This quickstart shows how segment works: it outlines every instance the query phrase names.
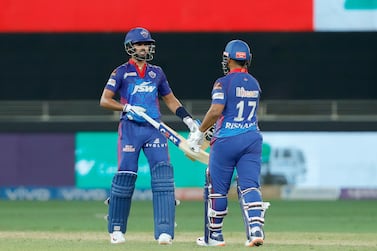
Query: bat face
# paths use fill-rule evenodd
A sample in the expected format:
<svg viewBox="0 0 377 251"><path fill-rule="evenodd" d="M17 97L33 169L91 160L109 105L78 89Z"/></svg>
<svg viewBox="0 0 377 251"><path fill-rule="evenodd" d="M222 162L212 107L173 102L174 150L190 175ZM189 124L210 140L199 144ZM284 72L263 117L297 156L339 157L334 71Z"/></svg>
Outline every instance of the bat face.
<svg viewBox="0 0 377 251"><path fill-rule="evenodd" d="M207 152L202 151L198 153L194 153L190 150L186 151L184 151L185 153L190 159L199 161L200 162L206 165L208 165L209 160L209 156ZM190 151L190 153L187 152Z"/></svg>
<svg viewBox="0 0 377 251"><path fill-rule="evenodd" d="M193 160L196 160L204 164L208 165L209 159L209 154L203 150L201 148L199 152L193 152L190 148L186 140L184 139L183 138L179 147L185 154L188 157Z"/></svg>
<svg viewBox="0 0 377 251"><path fill-rule="evenodd" d="M185 138L162 122L160 124L159 131L164 135L184 152L186 156L193 160L197 160L205 164L208 164L209 158L209 154L203 150L202 149L197 153L192 151L189 146Z"/></svg>
<svg viewBox="0 0 377 251"><path fill-rule="evenodd" d="M158 128L161 133L168 139L177 146L179 146L179 145L181 141L181 139L180 139L164 125L161 123L159 128Z"/></svg>

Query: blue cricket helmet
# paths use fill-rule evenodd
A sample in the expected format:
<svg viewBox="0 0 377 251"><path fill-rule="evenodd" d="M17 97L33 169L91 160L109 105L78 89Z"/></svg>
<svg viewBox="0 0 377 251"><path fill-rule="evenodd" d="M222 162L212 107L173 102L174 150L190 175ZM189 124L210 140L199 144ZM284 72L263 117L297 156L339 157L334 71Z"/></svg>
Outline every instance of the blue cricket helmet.
<svg viewBox="0 0 377 251"><path fill-rule="evenodd" d="M250 65L251 60L252 56L250 50L250 49L247 43L241 40L233 40L229 42L228 42L223 53L223 59L222 63L224 74L226 74L229 72L228 65L228 59L231 59L239 61L246 61L246 65Z"/></svg>
<svg viewBox="0 0 377 251"><path fill-rule="evenodd" d="M155 43L155 41L156 40L152 39L150 32L144 28L140 27L138 27L130 30L126 35L124 44L130 43L134 44L135 43L144 42Z"/></svg>
<svg viewBox="0 0 377 251"><path fill-rule="evenodd" d="M225 48L224 55L227 56L227 57L235 60L244 61L244 60L249 61L251 60L251 56L250 49L247 43L241 40L232 40L227 44Z"/></svg>
<svg viewBox="0 0 377 251"><path fill-rule="evenodd" d="M133 57L134 57L138 60L142 60L149 61L153 59L153 55L155 52L155 41L151 36L150 32L146 29L141 27L137 27L130 30L126 35L124 43L125 49L127 53L128 54ZM134 46L137 43L148 43L149 45L149 50L147 54L145 55L140 55L136 53L136 50Z"/></svg>

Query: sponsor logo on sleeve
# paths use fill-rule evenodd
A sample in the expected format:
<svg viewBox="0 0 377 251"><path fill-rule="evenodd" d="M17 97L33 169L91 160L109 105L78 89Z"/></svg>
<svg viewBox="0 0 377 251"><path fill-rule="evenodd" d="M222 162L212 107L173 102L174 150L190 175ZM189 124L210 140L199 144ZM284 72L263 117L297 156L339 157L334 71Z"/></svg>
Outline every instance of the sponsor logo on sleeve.
<svg viewBox="0 0 377 251"><path fill-rule="evenodd" d="M218 83L215 83L213 90L221 90L222 88L222 84L220 82L216 82Z"/></svg>
<svg viewBox="0 0 377 251"><path fill-rule="evenodd" d="M107 85L109 85L115 87L116 83L117 82L113 79L109 79L107 83Z"/></svg>
<svg viewBox="0 0 377 251"><path fill-rule="evenodd" d="M212 96L213 101L215 99L223 100L224 98L224 93L214 93Z"/></svg>

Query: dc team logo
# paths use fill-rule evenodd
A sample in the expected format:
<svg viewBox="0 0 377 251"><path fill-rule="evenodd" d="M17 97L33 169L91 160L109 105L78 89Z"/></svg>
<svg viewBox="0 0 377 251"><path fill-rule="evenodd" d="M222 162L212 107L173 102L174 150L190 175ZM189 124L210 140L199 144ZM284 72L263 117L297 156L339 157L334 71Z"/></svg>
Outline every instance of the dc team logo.
<svg viewBox="0 0 377 251"><path fill-rule="evenodd" d="M147 38L149 34L149 32L147 30L143 29L142 29L140 33L144 38Z"/></svg>
<svg viewBox="0 0 377 251"><path fill-rule="evenodd" d="M156 77L156 73L152 71L149 71L148 74L150 77L154 79Z"/></svg>

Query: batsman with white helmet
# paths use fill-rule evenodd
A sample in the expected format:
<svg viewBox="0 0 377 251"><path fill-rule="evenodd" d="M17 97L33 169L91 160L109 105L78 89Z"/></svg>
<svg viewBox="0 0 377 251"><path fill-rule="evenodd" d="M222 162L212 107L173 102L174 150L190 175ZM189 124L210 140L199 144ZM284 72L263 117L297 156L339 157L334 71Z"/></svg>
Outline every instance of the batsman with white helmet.
<svg viewBox="0 0 377 251"><path fill-rule="evenodd" d="M260 177L262 146L262 136L258 127L257 113L261 90L258 82L248 71L252 56L248 44L240 40L232 40L224 48L222 65L225 76L217 79L213 85L212 94L212 103L203 120L198 131L191 133L188 140L190 146L193 151L198 151L203 141L203 133L215 123L215 127L211 143L209 165L206 172L206 181L204 189L205 208L204 217L204 236L197 239L197 244L203 246L225 246L223 231L223 220L228 211L228 195L234 170L237 172L237 187L239 200L246 231L246 246L261 246L264 241L264 214L270 203L262 201L259 179Z"/></svg>
<svg viewBox="0 0 377 251"><path fill-rule="evenodd" d="M108 228L111 243L125 243L125 234L127 230L127 223L138 170L138 160L142 149L149 162L151 176L151 186L153 195L154 229L154 236L159 244L171 244L174 237L175 213L175 201L173 168L170 162L167 140L161 133L139 115L140 111L145 113L155 120L160 122L159 96L164 101L169 109L183 120L192 133L199 128L189 114L172 92L166 77L161 67L147 63L152 60L155 52L155 42L148 30L140 27L129 30L124 42L126 52L131 58L112 72L104 89L100 101L100 106L112 110L121 112L120 121L118 131L119 135L118 146L118 171L113 178L110 193L108 213ZM120 98L119 102L115 97L116 93Z"/></svg>

